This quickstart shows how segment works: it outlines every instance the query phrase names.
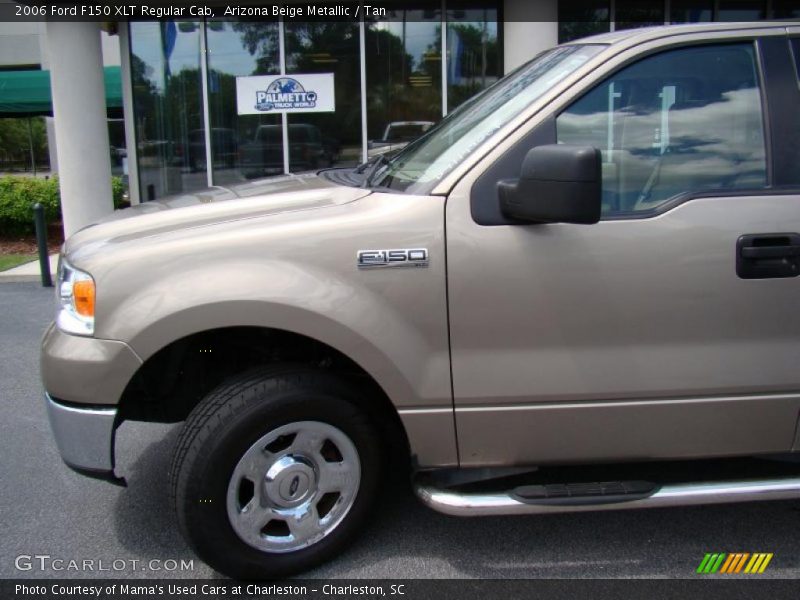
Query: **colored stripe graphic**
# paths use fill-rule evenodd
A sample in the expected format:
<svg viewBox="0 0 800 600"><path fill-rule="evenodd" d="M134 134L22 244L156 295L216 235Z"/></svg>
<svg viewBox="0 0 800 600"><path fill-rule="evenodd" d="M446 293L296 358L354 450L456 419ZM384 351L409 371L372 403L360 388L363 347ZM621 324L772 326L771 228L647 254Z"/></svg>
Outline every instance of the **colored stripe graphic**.
<svg viewBox="0 0 800 600"><path fill-rule="evenodd" d="M712 555L710 553L706 553L703 559L698 567L696 572L699 573L705 573L705 569Z"/></svg>
<svg viewBox="0 0 800 600"><path fill-rule="evenodd" d="M773 557L773 553L756 553L752 558L745 569L744 573L762 573L765 571L766 567Z"/></svg>
<svg viewBox="0 0 800 600"><path fill-rule="evenodd" d="M757 574L764 573L774 554L770 553L706 553L696 572L700 574L736 574L740 573L753 574Z"/></svg>
<svg viewBox="0 0 800 600"><path fill-rule="evenodd" d="M719 569L722 563L726 556L726 554L725 553L721 553L711 569L710 573L716 573Z"/></svg>
<svg viewBox="0 0 800 600"><path fill-rule="evenodd" d="M760 553L753 554L753 555L744 572L747 573L756 573L758 568L760 564L763 559L763 555Z"/></svg>
<svg viewBox="0 0 800 600"><path fill-rule="evenodd" d="M743 568L746 561L750 555L749 553L743 553L740 558L736 567L734 571L734 573L739 573L742 569Z"/></svg>
<svg viewBox="0 0 800 600"><path fill-rule="evenodd" d="M773 557L773 553L767 553L764 560L762 563L760 568L759 573L763 573L766 569L767 566Z"/></svg>
<svg viewBox="0 0 800 600"><path fill-rule="evenodd" d="M716 573L719 569L726 557L726 553L707 553L697 570L698 573L709 574Z"/></svg>
<svg viewBox="0 0 800 600"><path fill-rule="evenodd" d="M731 553L733 554L728 554L727 558L720 569L720 573L729 573L731 565L737 560L739 555Z"/></svg>

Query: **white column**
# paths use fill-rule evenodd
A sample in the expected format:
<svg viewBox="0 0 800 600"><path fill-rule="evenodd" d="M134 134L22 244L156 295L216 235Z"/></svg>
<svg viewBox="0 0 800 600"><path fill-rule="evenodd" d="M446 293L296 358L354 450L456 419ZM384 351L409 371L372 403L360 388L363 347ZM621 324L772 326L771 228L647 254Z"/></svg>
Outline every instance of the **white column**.
<svg viewBox="0 0 800 600"><path fill-rule="evenodd" d="M365 32L366 26L363 15L363 5L360 10L361 16L359 20L359 55L360 77L360 94L361 116L361 127L362 163L368 162L368 140L367 101L366 60Z"/></svg>
<svg viewBox="0 0 800 600"><path fill-rule="evenodd" d="M49 57L61 200L65 233L66 237L113 211L111 186L110 151L107 123L99 22L47 22L46 30L50 52Z"/></svg>
<svg viewBox="0 0 800 600"><path fill-rule="evenodd" d="M282 134L283 156L283 164L284 174L290 174L290 147L288 117L287 111L281 111ZM286 74L285 37L285 22L283 17L279 17L279 28L278 33L280 71L281 77Z"/></svg>
<svg viewBox="0 0 800 600"><path fill-rule="evenodd" d="M56 142L54 125L52 116L45 117L46 134L47 136L50 171L55 174L58 170L58 165L56 149L57 147ZM49 49L47 44L46 27L44 21L36 24L38 28L37 35L39 42L40 64L42 69L49 71L50 67L49 62Z"/></svg>
<svg viewBox="0 0 800 600"><path fill-rule="evenodd" d="M558 41L558 0L539 0L522 2L518 0L504 0L503 12L504 16L503 30L504 42L504 68L506 74L541 52L557 45Z"/></svg>
<svg viewBox="0 0 800 600"><path fill-rule="evenodd" d="M201 82L202 98L201 103L203 114L204 140L205 145L206 169L207 186L212 188L213 182L213 168L214 154L212 146L212 134L209 105L210 98L208 80L208 53L206 21L199 22L200 36L200 48Z"/></svg>
<svg viewBox="0 0 800 600"><path fill-rule="evenodd" d="M440 62L441 72L441 92L442 100L441 105L442 113L442 117L447 116L448 110L448 51L447 28L447 21L446 0L442 0L441 5L441 19L440 23L441 33L441 45L440 52L441 58Z"/></svg>

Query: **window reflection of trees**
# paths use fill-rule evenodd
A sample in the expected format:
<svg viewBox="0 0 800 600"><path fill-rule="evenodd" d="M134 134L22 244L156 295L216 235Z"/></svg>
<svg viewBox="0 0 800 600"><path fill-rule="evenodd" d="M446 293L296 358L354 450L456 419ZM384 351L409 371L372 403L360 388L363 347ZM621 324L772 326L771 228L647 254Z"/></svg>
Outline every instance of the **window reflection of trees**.
<svg viewBox="0 0 800 600"><path fill-rule="evenodd" d="M441 19L439 11L406 9L391 11L390 17L392 21L368 22L365 31L368 133L369 139L380 139L389 123L401 121L439 121L442 115L441 68Z"/></svg>
<svg viewBox="0 0 800 600"><path fill-rule="evenodd" d="M265 157L259 166L252 168L242 164L242 154L252 155L251 149L260 127L280 128L280 118L278 114L248 115L238 115L236 87L236 76L276 75L280 72L278 21L244 21L240 22L209 20L207 24L209 109L212 131L211 139L214 156L214 182L222 185L240 181L247 176L260 176L282 172L282 163L270 158L269 170ZM282 152L277 152L279 159Z"/></svg>
<svg viewBox="0 0 800 600"><path fill-rule="evenodd" d="M144 199L152 199L179 192L202 188L207 185L205 178L191 176L190 136L193 131L202 128L202 103L198 22L176 22L131 23L131 74L133 87L140 187Z"/></svg>
<svg viewBox="0 0 800 600"><path fill-rule="evenodd" d="M448 111L455 109L468 99L498 80L501 75L500 55L495 27L490 30L489 23L496 23L495 11L491 11L482 22L449 23L447 36L448 52Z"/></svg>
<svg viewBox="0 0 800 600"><path fill-rule="evenodd" d="M359 27L356 23L336 21L326 22L317 21L313 22L287 22L285 26L286 64L286 73L334 73L335 112L301 113L289 115L290 171L334 166L353 165L361 162L361 96Z"/></svg>
<svg viewBox="0 0 800 600"><path fill-rule="evenodd" d="M248 75L259 75L273 73L279 73L280 69L279 60L279 36L277 22L248 22L235 22L231 24L232 31L238 33L241 41L241 46L249 55L255 59L255 67Z"/></svg>

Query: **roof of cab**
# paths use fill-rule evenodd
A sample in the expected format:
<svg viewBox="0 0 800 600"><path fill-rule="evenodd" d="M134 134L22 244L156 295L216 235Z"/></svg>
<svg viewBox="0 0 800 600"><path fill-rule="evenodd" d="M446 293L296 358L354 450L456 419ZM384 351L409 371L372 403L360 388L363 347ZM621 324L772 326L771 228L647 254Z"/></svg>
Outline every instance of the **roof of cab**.
<svg viewBox="0 0 800 600"><path fill-rule="evenodd" d="M666 35L674 35L694 33L729 31L737 31L750 29L783 28L799 25L797 21L752 21L750 22L722 22L667 25L629 29L599 34L572 41L570 44L583 44L590 43L613 44L632 41L641 42L662 37Z"/></svg>

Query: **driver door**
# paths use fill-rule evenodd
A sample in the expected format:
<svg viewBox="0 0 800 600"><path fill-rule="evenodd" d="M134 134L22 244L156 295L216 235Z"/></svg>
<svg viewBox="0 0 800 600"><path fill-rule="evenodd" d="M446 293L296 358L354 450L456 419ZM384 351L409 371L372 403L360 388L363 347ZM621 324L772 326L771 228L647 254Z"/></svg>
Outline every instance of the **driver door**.
<svg viewBox="0 0 800 600"><path fill-rule="evenodd" d="M797 309L800 280L790 274L753 278L740 268L744 253L736 241L752 234L755 245L786 246L788 233L800 232L800 194L774 191L766 150L765 94L754 40L669 48L628 65L583 95L549 121L556 142L601 148L603 157L603 218L597 225L522 224L485 217L484 208L497 200L471 177L461 181L447 202L447 241L453 384L461 465L468 466L685 458L787 451L792 448L800 400L800 313Z"/></svg>

